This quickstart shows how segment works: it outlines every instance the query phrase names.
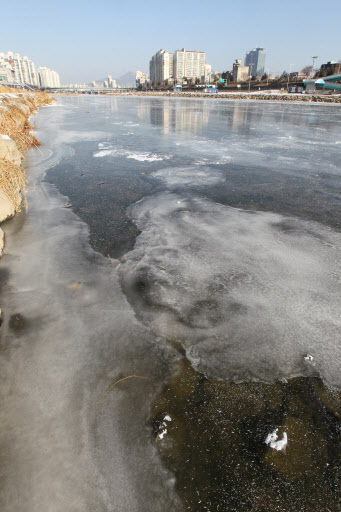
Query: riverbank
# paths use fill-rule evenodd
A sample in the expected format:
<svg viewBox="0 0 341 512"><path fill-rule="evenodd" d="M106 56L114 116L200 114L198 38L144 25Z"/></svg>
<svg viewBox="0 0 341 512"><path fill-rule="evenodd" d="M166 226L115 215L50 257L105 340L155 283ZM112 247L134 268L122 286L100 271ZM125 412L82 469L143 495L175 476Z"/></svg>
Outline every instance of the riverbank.
<svg viewBox="0 0 341 512"><path fill-rule="evenodd" d="M216 94L208 93L191 92L171 93L164 92L160 93L156 92L136 93L133 95L152 96L167 96L196 98L199 97L210 98L214 99L247 100L286 101L314 102L313 103L319 102L328 103L341 103L341 95L331 95L329 96L321 94L290 94L279 91L261 92L255 91L257 92L244 93L232 92L228 93L220 92Z"/></svg>
<svg viewBox="0 0 341 512"><path fill-rule="evenodd" d="M34 126L29 123L29 118L42 106L52 102L53 98L44 92L19 91L10 87L1 87L0 92L0 223L12 218L21 208L26 192L26 183L25 170L22 164L27 150L31 147L37 147L41 144L32 133ZM0 255L1 257L4 245L4 233L0 227Z"/></svg>
<svg viewBox="0 0 341 512"><path fill-rule="evenodd" d="M120 92L120 90L109 92L102 95L117 96L152 97L165 97L188 98L209 98L214 99L247 100L272 101L323 103L330 103L341 104L341 94L333 94L329 95L325 94L300 94L290 93L290 94L280 90L262 91L240 92L230 92L208 93L192 91L173 92L167 91L128 91ZM82 94L87 94L83 92L62 92L58 94L70 96Z"/></svg>

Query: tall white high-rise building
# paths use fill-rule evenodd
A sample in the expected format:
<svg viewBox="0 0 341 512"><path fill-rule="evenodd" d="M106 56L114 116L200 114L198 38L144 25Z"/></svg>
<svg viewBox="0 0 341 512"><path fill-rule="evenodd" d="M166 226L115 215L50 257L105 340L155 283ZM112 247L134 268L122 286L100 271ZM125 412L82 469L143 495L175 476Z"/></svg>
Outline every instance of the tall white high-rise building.
<svg viewBox="0 0 341 512"><path fill-rule="evenodd" d="M197 51L187 51L183 48L182 50L179 50L174 53L174 79L182 79L186 78L191 79L201 79L201 77L205 76L205 62L206 56L205 52Z"/></svg>
<svg viewBox="0 0 341 512"><path fill-rule="evenodd" d="M11 67L12 73L12 81L18 83L22 83L35 86L39 86L38 78L33 61L30 60L27 56L21 57L18 53L14 54L13 52L9 51L7 54L3 53L0 54L0 60L2 63L6 63Z"/></svg>
<svg viewBox="0 0 341 512"><path fill-rule="evenodd" d="M173 54L162 49L154 55L150 61L150 78L151 82L158 82L163 83L167 80L173 77Z"/></svg>
<svg viewBox="0 0 341 512"><path fill-rule="evenodd" d="M5 55L4 53L0 53L0 80L1 82L12 83L14 79L14 72L13 72L11 64L5 59Z"/></svg>
<svg viewBox="0 0 341 512"><path fill-rule="evenodd" d="M17 53L9 51L6 55L5 53L0 53L0 67L11 71L8 75L10 79L9 81L13 83L24 84L37 87L60 87L60 81L58 73L45 67L40 67L36 72L35 63L26 56L22 57Z"/></svg>
<svg viewBox="0 0 341 512"><path fill-rule="evenodd" d="M46 67L39 67L38 69L39 83L40 87L45 88L49 88L60 87L60 80L59 76L57 72Z"/></svg>
<svg viewBox="0 0 341 512"><path fill-rule="evenodd" d="M117 88L116 80L113 79L111 75L108 75L107 81L106 81L108 84L108 88L112 88L111 89Z"/></svg>

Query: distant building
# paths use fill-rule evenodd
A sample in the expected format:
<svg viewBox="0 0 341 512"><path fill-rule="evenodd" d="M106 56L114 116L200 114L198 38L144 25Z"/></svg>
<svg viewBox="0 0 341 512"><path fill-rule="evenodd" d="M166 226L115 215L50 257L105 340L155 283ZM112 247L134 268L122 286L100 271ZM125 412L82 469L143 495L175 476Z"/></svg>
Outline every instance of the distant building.
<svg viewBox="0 0 341 512"><path fill-rule="evenodd" d="M150 63L150 81L153 83L165 83L167 79L173 78L173 54L161 49L151 58Z"/></svg>
<svg viewBox="0 0 341 512"><path fill-rule="evenodd" d="M199 51L187 51L183 48L182 50L179 50L174 53L174 76L175 80L188 79L201 79L201 77L205 76L205 62L206 56L205 52Z"/></svg>
<svg viewBox="0 0 341 512"><path fill-rule="evenodd" d="M148 82L149 80L148 73L147 73L140 71L136 71L136 87L145 86Z"/></svg>
<svg viewBox="0 0 341 512"><path fill-rule="evenodd" d="M202 83L206 84L210 84L212 80L212 66L208 64L205 64L204 69L204 76L202 77L201 78Z"/></svg>
<svg viewBox="0 0 341 512"><path fill-rule="evenodd" d="M1 60L1 57L0 60L0 82L12 83L13 81L13 76L12 69L9 63Z"/></svg>
<svg viewBox="0 0 341 512"><path fill-rule="evenodd" d="M162 49L154 55L150 61L150 81L155 84L186 83L192 83L198 80L204 83L210 83L212 73L211 66L205 63L206 53L201 51L188 51L184 49L173 52L174 54Z"/></svg>
<svg viewBox="0 0 341 512"><path fill-rule="evenodd" d="M108 85L107 86L108 88L115 89L117 88L116 80L113 79L111 75L108 75L107 81L106 81Z"/></svg>
<svg viewBox="0 0 341 512"><path fill-rule="evenodd" d="M329 61L328 63L322 64L320 69L319 76L322 77L331 76L329 75L337 74L341 72L341 63L340 63L333 61Z"/></svg>
<svg viewBox="0 0 341 512"><path fill-rule="evenodd" d="M255 76L262 77L265 73L265 65L266 53L264 48L256 48L246 53L244 64L244 66L248 66L250 75Z"/></svg>
<svg viewBox="0 0 341 512"><path fill-rule="evenodd" d="M247 81L249 77L249 66L243 66L241 65L242 61L241 59L236 59L233 65L233 81L236 82L240 82Z"/></svg>
<svg viewBox="0 0 341 512"><path fill-rule="evenodd" d="M16 83L24 83L28 85L35 86L39 86L39 81L38 76L36 72L34 63L27 56L21 57L19 53L14 54L14 53L10 51L6 54L4 53L0 53L0 66L3 68L10 69L11 73L6 73L11 82Z"/></svg>
<svg viewBox="0 0 341 512"><path fill-rule="evenodd" d="M60 80L59 75L57 72L46 67L39 67L38 69L39 85L42 88L46 88L52 87L50 88L60 87Z"/></svg>

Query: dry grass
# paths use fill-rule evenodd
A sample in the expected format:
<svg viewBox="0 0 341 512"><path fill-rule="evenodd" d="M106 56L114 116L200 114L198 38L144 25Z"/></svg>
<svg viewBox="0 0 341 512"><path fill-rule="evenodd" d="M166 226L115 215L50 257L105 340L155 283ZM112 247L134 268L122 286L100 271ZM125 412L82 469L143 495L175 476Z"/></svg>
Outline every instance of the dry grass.
<svg viewBox="0 0 341 512"><path fill-rule="evenodd" d="M26 198L26 193L27 187L25 173L21 167L16 165L9 161L5 160L0 160L0 188L6 195L13 205L16 211L19 212L21 209L22 201L22 197L24 197L25 207L27 207Z"/></svg>
<svg viewBox="0 0 341 512"><path fill-rule="evenodd" d="M23 94L17 90L9 87L1 86L0 93L16 92L17 97L5 96L1 96L1 101L6 110L1 109L0 120L0 134L7 135L14 140L21 155L24 156L27 150L31 147L37 147L42 145L32 133L34 127L29 122L29 117L42 105L51 103L54 99L45 92L32 92L28 91ZM15 207L16 211L20 210L21 204L19 191L21 191L26 203L26 183L25 174L22 168L6 160L0 160L0 187L5 193Z"/></svg>
<svg viewBox="0 0 341 512"><path fill-rule="evenodd" d="M16 142L18 149L22 156L23 156L28 148L41 145L36 138L31 132L33 128L30 124L28 120L29 115L24 114L16 104L7 104L7 110L0 119L0 133L7 135Z"/></svg>
<svg viewBox="0 0 341 512"><path fill-rule="evenodd" d="M15 87L7 86L0 86L0 93L19 93L23 91L23 89L19 89ZM28 93L30 93L32 92L27 90ZM26 93L26 90L25 91Z"/></svg>

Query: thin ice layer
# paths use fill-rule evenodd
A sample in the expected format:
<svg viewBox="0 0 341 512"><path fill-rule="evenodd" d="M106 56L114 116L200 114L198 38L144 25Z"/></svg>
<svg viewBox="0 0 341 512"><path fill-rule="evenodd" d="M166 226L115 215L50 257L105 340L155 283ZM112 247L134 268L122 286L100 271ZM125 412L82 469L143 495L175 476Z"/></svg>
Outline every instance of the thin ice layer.
<svg viewBox="0 0 341 512"><path fill-rule="evenodd" d="M271 380L305 373L313 368L303 358L308 353L313 355L316 369L330 384L341 385L339 366L341 351L338 341L341 324L339 313L340 293L340 260L341 234L315 224L270 213L258 213L231 208L200 199L169 193L162 193L140 201L131 210L131 214L141 232L134 250L123 257L122 279L126 290L137 311L153 330L167 339L181 341L186 348L188 356L196 366L210 375L228 379L241 379L250 378Z"/></svg>
<svg viewBox="0 0 341 512"><path fill-rule="evenodd" d="M1 409L0 413L1 479L0 508L2 512L24 511L31 512L43 511L58 512L122 511L137 512L181 509L173 490L173 481L163 467L150 440L150 433L146 427L150 402L162 380L167 352L152 342L153 338L136 318L134 312L121 291L115 263L92 250L88 242L88 229L69 208L63 208L69 199L58 195L54 187L42 181L44 170L71 152L63 144L69 139L75 141L102 138L104 133L95 131L78 132L67 126L69 107L42 109L37 121L42 130L39 136L45 142L40 152L32 153L30 161L29 212L15 218L6 228L8 240L1 267L1 278L8 276L7 284L2 286L1 303L2 313L0 364L1 384L0 389ZM127 375L131 378L112 386Z"/></svg>

